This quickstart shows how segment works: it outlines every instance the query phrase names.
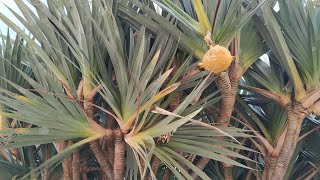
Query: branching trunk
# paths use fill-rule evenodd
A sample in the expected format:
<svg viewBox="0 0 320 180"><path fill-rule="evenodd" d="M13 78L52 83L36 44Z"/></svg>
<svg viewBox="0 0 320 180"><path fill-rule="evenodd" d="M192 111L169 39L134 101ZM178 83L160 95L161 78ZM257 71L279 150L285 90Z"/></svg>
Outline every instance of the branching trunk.
<svg viewBox="0 0 320 180"><path fill-rule="evenodd" d="M297 141L299 137L300 132L303 119L306 117L307 113L306 109L301 106L303 105L295 103L293 107L289 107L288 112L288 127L287 132L284 143L274 168L272 176L269 178L272 180L276 180L283 179L284 176L296 147Z"/></svg>
<svg viewBox="0 0 320 180"><path fill-rule="evenodd" d="M72 174L73 180L77 180L80 179L80 150L77 148L73 153L72 171Z"/></svg>
<svg viewBox="0 0 320 180"><path fill-rule="evenodd" d="M114 178L117 179L124 179L124 175L125 157L125 152L126 145L124 139L123 132L122 134L121 130L116 130L115 133L115 149L114 160L115 158L114 165Z"/></svg>
<svg viewBox="0 0 320 180"><path fill-rule="evenodd" d="M99 164L103 172L108 178L112 180L114 179L114 175L112 170L113 168L108 159L103 151L99 142L99 139L92 141L89 144L89 145ZM94 119L94 109L92 105L94 96L94 93L93 93L89 95L89 98L85 98L84 107L86 114L90 119Z"/></svg>
<svg viewBox="0 0 320 180"><path fill-rule="evenodd" d="M266 160L265 164L265 168L264 166L263 173L261 179L264 180L269 180L271 178L273 170L275 167L275 166L277 159L276 157L272 157L268 156L270 157L266 157L265 162Z"/></svg>
<svg viewBox="0 0 320 180"><path fill-rule="evenodd" d="M269 180L272 176L273 170L274 170L276 166L277 158L273 157L271 157L269 163L269 171L267 171L268 175L267 179Z"/></svg>
<svg viewBox="0 0 320 180"><path fill-rule="evenodd" d="M105 154L101 148L100 143L99 145L99 140L97 140L90 142L89 145L93 152L97 160L98 161L103 172L107 175L109 179L113 180L114 178L112 170L112 166L107 159L106 155Z"/></svg>

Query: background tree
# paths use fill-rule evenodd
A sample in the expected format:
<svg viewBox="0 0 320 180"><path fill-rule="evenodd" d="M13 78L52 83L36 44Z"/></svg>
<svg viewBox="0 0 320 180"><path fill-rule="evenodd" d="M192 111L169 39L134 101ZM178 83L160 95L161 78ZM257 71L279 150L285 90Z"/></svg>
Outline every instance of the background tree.
<svg viewBox="0 0 320 180"><path fill-rule="evenodd" d="M152 172L151 162L159 160L179 179L186 178L191 179L189 169L204 179L210 179L202 170L184 158L184 154L192 154L247 168L246 166L230 158L234 156L251 161L251 159L227 149L234 148L249 149L236 143L234 136L247 137L246 130L225 127L220 129L204 122L205 118L201 116L201 112L219 100L217 93L207 88L214 80L205 72L187 73L197 65L192 63L192 56L188 53L182 53L180 57L176 56L178 44L171 36L163 31L153 34L142 26L137 28L115 16L117 2L95 1L91 4L87 1L48 1L47 5L38 0L30 1L36 12L22 1L15 1L24 17L10 10L28 30L32 36L25 32L0 12L0 18L24 40L21 45L25 54L24 60L31 73L27 73L12 63L4 66L4 72L9 68L14 69L27 84L23 87L16 79L3 78L14 90L1 89L1 103L4 107L1 116L8 122L15 120L30 124L26 127L11 127L1 130L1 149L5 151L9 149L31 146L34 157L28 156L38 163L29 166L32 170L23 176L15 174L17 178L24 179L52 178L53 174L62 174L64 179L83 179L96 177L102 179L144 178L148 173L154 180L156 172ZM39 162L38 157L43 150L45 155L44 162ZM204 98L193 101L201 94L207 94ZM173 138L162 136L169 133L175 134ZM210 138L228 135L228 139ZM18 162L24 160L14 155ZM4 55L2 61L8 61ZM10 52L11 44L6 49ZM62 171L58 168L62 163ZM178 93L181 97L176 99Z"/></svg>

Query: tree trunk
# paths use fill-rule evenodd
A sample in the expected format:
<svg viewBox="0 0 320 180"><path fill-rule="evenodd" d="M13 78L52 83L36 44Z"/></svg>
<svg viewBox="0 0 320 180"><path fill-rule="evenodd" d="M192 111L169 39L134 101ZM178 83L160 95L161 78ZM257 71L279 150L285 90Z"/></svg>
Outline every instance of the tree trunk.
<svg viewBox="0 0 320 180"><path fill-rule="evenodd" d="M265 162L266 160L265 165L263 171L263 173L261 179L264 180L269 180L271 178L273 170L274 170L277 159L276 157L271 157L270 155L266 157Z"/></svg>
<svg viewBox="0 0 320 180"><path fill-rule="evenodd" d="M155 156L153 161L152 164L151 169L153 174L156 176L157 173L161 162L161 160ZM152 180L151 171L147 179L148 180Z"/></svg>
<svg viewBox="0 0 320 180"><path fill-rule="evenodd" d="M164 173L163 176L162 180L169 180L171 176L171 172L172 173L170 169L168 168L167 168Z"/></svg>
<svg viewBox="0 0 320 180"><path fill-rule="evenodd" d="M63 173L63 179L66 180L71 180L69 168L69 163L67 158L66 158L62 161Z"/></svg>
<svg viewBox="0 0 320 180"><path fill-rule="evenodd" d="M102 170L109 179L112 180L114 179L114 175L112 170L113 168L104 152L103 151L99 142L99 139L89 142L89 145L98 162L99 163ZM85 98L84 105L84 109L88 118L92 119L93 121L94 117L94 109L92 105L94 95L91 95L90 98Z"/></svg>
<svg viewBox="0 0 320 180"><path fill-rule="evenodd" d="M225 72L224 72L218 77L217 82L217 84L221 92L222 97L219 115L217 122L223 126L228 126L229 124L230 118L232 114L234 107L236 97L238 89L238 80L231 80L230 82L229 75Z"/></svg>
<svg viewBox="0 0 320 180"><path fill-rule="evenodd" d="M88 180L87 174L88 173L84 172L80 175L82 176L82 180Z"/></svg>
<svg viewBox="0 0 320 180"><path fill-rule="evenodd" d="M49 144L45 144L47 145L44 145L44 153L45 151L44 156L45 161L48 161L46 160L50 159L51 155L50 149L50 145ZM43 178L41 179L45 180L49 180L50 176L50 174L48 166L46 167L45 167L43 175Z"/></svg>
<svg viewBox="0 0 320 180"><path fill-rule="evenodd" d="M217 81L217 85L221 91L222 98L221 103L220 109L219 116L216 122L221 125L224 126L228 126L233 111L236 98L238 89L239 79L235 78L234 78L230 80L229 76L227 72L222 72L218 78ZM203 157L202 156L196 165L199 169L203 170L210 160L210 159ZM228 173L233 171L232 170L232 166L223 163L223 167L225 168ZM195 180L198 176L193 172L191 175ZM231 176L226 174L224 174L229 177Z"/></svg>
<svg viewBox="0 0 320 180"><path fill-rule="evenodd" d="M222 74L221 74L217 81L218 86L221 91L222 97L220 110L219 115L217 122L219 124L226 127L229 125L231 116L233 111L236 98L238 89L238 79L231 79L230 81L229 75L226 73ZM224 171L224 176L225 180L231 180L233 179L232 170L232 165L224 163L222 163Z"/></svg>
<svg viewBox="0 0 320 180"><path fill-rule="evenodd" d="M87 174L88 168L88 163L87 165L88 161L87 163L88 159L88 155L86 155L84 159L83 157L80 162L81 166L80 165L81 169L81 174L82 180L88 180Z"/></svg>
<svg viewBox="0 0 320 180"><path fill-rule="evenodd" d="M114 143L114 134L113 134L110 136L105 137L106 145L107 156L110 163L113 164L114 164L114 153L115 155L114 150L115 150ZM106 126L107 129L113 130L114 128L114 124L115 120L112 116L108 114L107 116L108 118ZM112 109L108 110L111 111L112 111Z"/></svg>
<svg viewBox="0 0 320 180"><path fill-rule="evenodd" d="M113 134L110 136L105 137L106 145L106 153L107 151L106 155L110 163L110 164L114 164L114 153L115 155L114 151L115 149L114 145Z"/></svg>
<svg viewBox="0 0 320 180"><path fill-rule="evenodd" d="M124 173L125 159L126 145L124 139L123 132L122 134L121 130L117 130L113 133L115 133L115 149L114 160L115 158L114 165L114 178L117 180L124 179Z"/></svg>
<svg viewBox="0 0 320 180"><path fill-rule="evenodd" d="M227 180L232 180L233 179L232 166L228 165L230 166L224 166L224 179Z"/></svg>
<svg viewBox="0 0 320 180"><path fill-rule="evenodd" d="M81 174L82 180L88 180L88 177L87 172L82 172Z"/></svg>
<svg viewBox="0 0 320 180"><path fill-rule="evenodd" d="M72 174L73 180L80 180L80 151L78 147L73 153L72 171Z"/></svg>
<svg viewBox="0 0 320 180"><path fill-rule="evenodd" d="M205 157L201 157L196 164L196 165L199 169L203 170L208 163L209 163L210 159ZM197 179L198 178L198 174L194 172L193 173L192 171L191 176L193 179Z"/></svg>
<svg viewBox="0 0 320 180"><path fill-rule="evenodd" d="M64 158L62 162L63 172L63 179L66 180L71 180L70 165L71 165L68 159L68 157L67 157L65 158ZM67 147L67 143L68 142L64 141L59 142L62 143L62 149L68 148Z"/></svg>
<svg viewBox="0 0 320 180"><path fill-rule="evenodd" d="M69 167L68 166L69 170L70 177L72 180L72 176L73 162L72 164L73 160L73 157L71 153L67 158ZM73 143L71 140L68 140L67 143L68 144L67 147L71 146Z"/></svg>
<svg viewBox="0 0 320 180"><path fill-rule="evenodd" d="M296 147L300 132L302 123L307 114L307 109L303 108L301 104L295 103L294 102L293 107L288 107L288 127L287 132L284 143L274 168L272 170L272 176L269 178L272 180L278 180L283 179L284 176Z"/></svg>
<svg viewBox="0 0 320 180"><path fill-rule="evenodd" d="M112 170L112 166L109 162L104 152L103 152L99 143L99 140L96 140L91 142L90 141L89 145L93 152L97 160L98 161L103 172L107 175L109 179L113 180L114 178Z"/></svg>

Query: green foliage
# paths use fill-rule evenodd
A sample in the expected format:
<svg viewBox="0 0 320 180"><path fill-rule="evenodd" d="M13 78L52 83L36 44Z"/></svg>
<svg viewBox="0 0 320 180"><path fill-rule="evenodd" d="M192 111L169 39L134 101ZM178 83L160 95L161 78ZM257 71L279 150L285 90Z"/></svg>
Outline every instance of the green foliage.
<svg viewBox="0 0 320 180"><path fill-rule="evenodd" d="M21 28L1 12L0 19L18 34L13 41L9 34L1 35L0 58L0 178L11 179L33 179L60 178L63 174L61 163L63 159L70 158L75 149L80 150L81 168L99 168L98 159L87 144L95 140L100 140L99 148L108 152L108 148L114 149L113 132L120 129L125 145L125 179L158 178L170 170L169 176L179 179L193 179L192 171L202 179L223 179L223 167L218 162L234 165L233 172L235 177L258 178L257 170L263 169L266 150L275 148L286 127L287 119L286 107L295 101L300 102L309 91L318 88L320 79L320 52L319 9L310 2L301 0L279 1L280 11L275 13L272 8L277 1L231 0L183 0L179 1L161 0L121 0L117 1L97 0L50 0L45 4L39 0L22 1L14 0L22 15L7 7L29 32ZM230 48L236 59L233 64L241 81L233 114L229 128L216 126L219 102L222 97L214 81L218 78L207 72L199 70L197 66L207 49L204 39L205 35L210 35L214 43ZM314 163L318 168L319 154L316 142L320 137L317 129L301 140L295 153L296 161L288 170L287 177L295 177L300 169L307 175L312 175L307 169ZM105 178L100 167L97 172L80 172L92 180ZM305 127L301 132L306 133L315 126L315 119L312 124L309 117L304 123ZM211 160L204 169L197 164L203 157ZM259 58L264 54L269 57L269 62ZM60 142L67 142L68 146L61 149ZM158 158L161 162L157 168L153 164ZM157 143L164 136L168 137L164 143Z"/></svg>

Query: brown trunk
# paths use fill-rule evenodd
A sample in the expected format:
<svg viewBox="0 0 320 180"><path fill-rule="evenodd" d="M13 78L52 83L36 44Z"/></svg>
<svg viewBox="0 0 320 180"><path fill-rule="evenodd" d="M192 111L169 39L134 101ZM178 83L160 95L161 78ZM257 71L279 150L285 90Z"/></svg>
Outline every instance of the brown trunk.
<svg viewBox="0 0 320 180"><path fill-rule="evenodd" d="M71 180L70 165L71 165L69 159L68 161L68 157L66 158L62 161L63 173L63 179L66 180ZM62 143L62 149L63 149L67 148L67 143L68 142L64 141L59 142Z"/></svg>
<svg viewBox="0 0 320 180"><path fill-rule="evenodd" d="M219 116L217 123L222 125L223 126L228 126L230 121L231 116L233 111L236 98L238 89L238 84L239 80L237 79L230 79L227 73L223 74L220 74L222 75L218 78L217 83L223 97L221 103L220 111ZM232 165L224 163L222 163L224 170L224 176L225 180L232 180L233 177L232 172Z"/></svg>
<svg viewBox="0 0 320 180"><path fill-rule="evenodd" d="M66 180L71 180L71 178L69 168L69 163L67 158L66 158L62 161L63 173L63 179Z"/></svg>
<svg viewBox="0 0 320 180"><path fill-rule="evenodd" d="M169 180L171 176L171 172L172 173L170 169L168 168L167 168L164 173L163 176L162 180Z"/></svg>
<svg viewBox="0 0 320 180"><path fill-rule="evenodd" d="M209 158L201 157L196 164L196 165L199 169L203 170L207 164L208 164L210 160ZM192 171L191 176L193 179L197 179L198 177L198 173L197 175L194 171L193 173Z"/></svg>
<svg viewBox="0 0 320 180"><path fill-rule="evenodd" d="M80 175L82 176L82 180L88 180L87 174L88 173L84 172Z"/></svg>
<svg viewBox="0 0 320 180"><path fill-rule="evenodd" d="M105 137L106 145L107 156L110 163L113 164L114 164L114 149L115 151L114 143L113 134L110 136ZM107 121L106 128L112 130L114 129L114 122L115 122L114 118L110 115L108 115L108 119Z"/></svg>
<svg viewBox="0 0 320 180"><path fill-rule="evenodd" d="M80 180L80 150L77 148L73 153L72 171L72 174L73 180Z"/></svg>
<svg viewBox="0 0 320 180"><path fill-rule="evenodd" d="M232 166L224 166L224 179L227 180L233 180Z"/></svg>
<svg viewBox="0 0 320 180"><path fill-rule="evenodd" d="M274 170L276 166L277 158L275 157L271 157L269 161L269 171L267 171L268 175L267 173L267 180L271 179L273 171Z"/></svg>
<svg viewBox="0 0 320 180"><path fill-rule="evenodd" d="M273 171L277 160L277 158L268 156L267 158L266 156L265 162L266 160L265 164L265 168L264 166L263 173L261 179L264 180L269 180L271 178L272 174Z"/></svg>
<svg viewBox="0 0 320 180"><path fill-rule="evenodd" d="M189 167L184 163L182 161L178 161L178 163L184 170L188 172L189 171ZM178 152L181 156L185 157L184 154L184 152ZM190 159L188 158L187 157L188 161L192 162L190 161L192 160L190 156L193 156L191 154L189 155Z"/></svg>
<svg viewBox="0 0 320 180"><path fill-rule="evenodd" d="M221 103L219 117L216 122L223 126L228 126L229 124L230 118L232 114L238 89L238 80L234 80L230 81L229 76L227 73L221 73L221 74L217 79L217 84L219 88L221 91L222 98Z"/></svg>
<svg viewBox="0 0 320 180"><path fill-rule="evenodd" d="M161 162L161 160L155 156L153 161L152 164L151 169L154 175L156 176L157 173ZM152 180L152 178L151 173L150 173L147 179L148 180Z"/></svg>
<svg viewBox="0 0 320 180"><path fill-rule="evenodd" d="M302 104L294 103L293 107L289 107L288 112L288 127L287 132L283 146L281 150L275 166L272 171L273 171L272 176L269 178L272 180L278 180L283 179L284 176L288 167L288 165L291 159L296 147L297 141L299 137L300 132L303 119L305 118L307 114L307 110L300 105Z"/></svg>
<svg viewBox="0 0 320 180"><path fill-rule="evenodd" d="M88 170L88 163L87 165L88 157L90 156L86 155L85 154L85 158L82 158L80 162L81 166L80 165L81 169L81 174L82 180L88 180L87 174Z"/></svg>
<svg viewBox="0 0 320 180"><path fill-rule="evenodd" d="M226 72L222 72L224 73L221 73L217 80L217 85L221 91L221 94L223 97L221 101L221 104L219 116L216 122L221 125L224 126L228 126L229 124L230 118L232 114L234 107L236 97L238 89L238 85L239 81L237 78L231 79L231 81L230 82L229 76ZM202 156L196 165L199 169L203 170L204 168L208 163L210 159L203 157ZM190 175L195 179L198 177L194 172ZM228 166L231 166L227 164L223 164L224 168L231 168L233 168ZM228 172L232 171L232 169L231 170L227 169Z"/></svg>
<svg viewBox="0 0 320 180"><path fill-rule="evenodd" d="M90 141L89 145L93 152L96 158L99 163L102 170L108 177L109 179L113 180L114 178L112 170L112 166L107 159L106 155L105 154L101 148L100 143L99 145L99 140L96 140L91 142Z"/></svg>
<svg viewBox="0 0 320 180"><path fill-rule="evenodd" d="M107 151L106 155L110 163L110 164L114 164L114 153L115 155L114 150L115 150L113 136L114 135L105 137L106 145L106 153Z"/></svg>
<svg viewBox="0 0 320 180"><path fill-rule="evenodd" d="M72 161L73 163L73 158L72 154L70 154L67 159L69 164L69 172L71 180L72 178L72 171L73 167L71 166L73 166ZM68 143L68 147L72 145L74 143L70 140L68 140L67 143Z"/></svg>
<svg viewBox="0 0 320 180"><path fill-rule="evenodd" d="M90 142L89 141L89 145L99 164L104 174L111 180L115 179L112 171L113 168L103 150L102 149L99 141L101 141L98 139ZM93 121L94 117L94 109L92 105L94 94L95 93L91 93L89 98L85 98L84 105L84 109L88 118L92 119Z"/></svg>
<svg viewBox="0 0 320 180"><path fill-rule="evenodd" d="M122 134L121 130L117 130L113 133L115 133L115 149L114 160L115 158L114 165L114 176L116 180L124 179L124 173L125 157L125 153L126 145L124 139L123 132Z"/></svg>
<svg viewBox="0 0 320 180"><path fill-rule="evenodd" d="M102 180L108 180L109 179L107 175L104 173L102 173Z"/></svg>
<svg viewBox="0 0 320 180"><path fill-rule="evenodd" d="M49 158L50 160L51 154L49 147L49 144L45 144L47 145L44 145L45 156L44 158L46 162ZM45 180L49 180L50 176L49 168L47 167L45 167L43 175L43 178L41 179Z"/></svg>

